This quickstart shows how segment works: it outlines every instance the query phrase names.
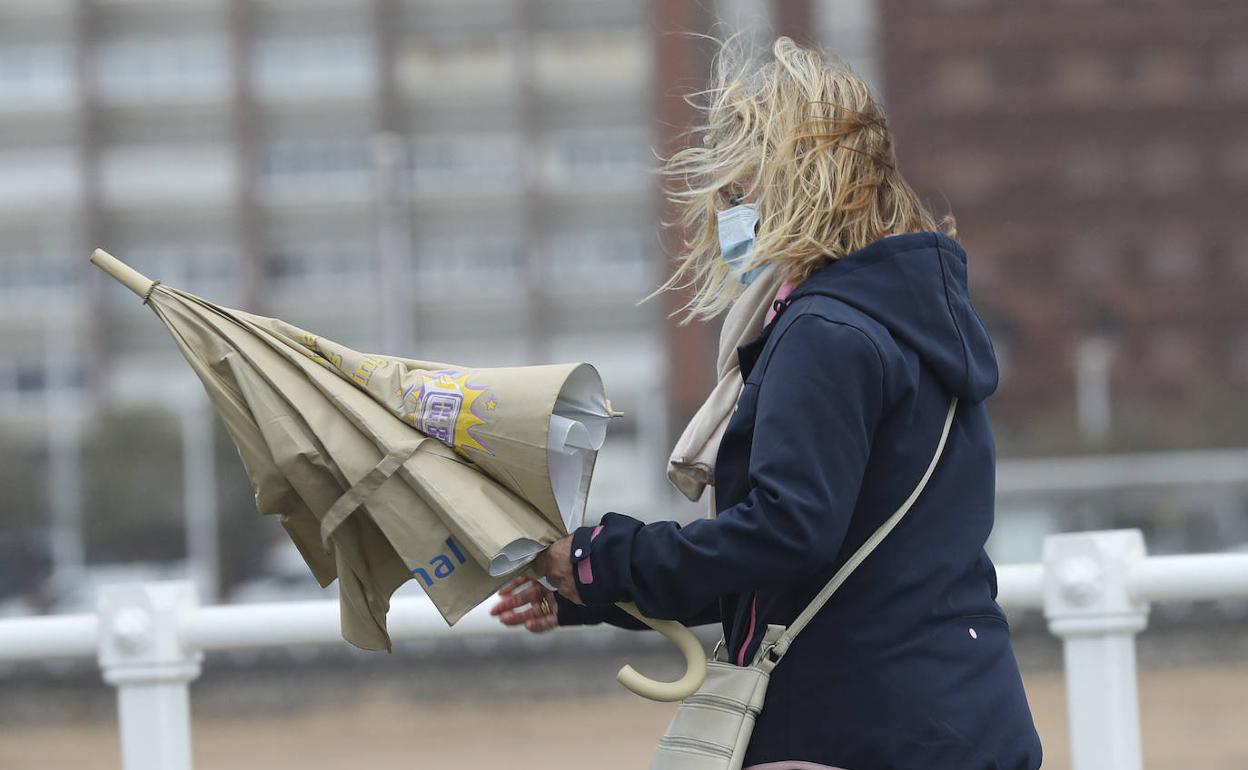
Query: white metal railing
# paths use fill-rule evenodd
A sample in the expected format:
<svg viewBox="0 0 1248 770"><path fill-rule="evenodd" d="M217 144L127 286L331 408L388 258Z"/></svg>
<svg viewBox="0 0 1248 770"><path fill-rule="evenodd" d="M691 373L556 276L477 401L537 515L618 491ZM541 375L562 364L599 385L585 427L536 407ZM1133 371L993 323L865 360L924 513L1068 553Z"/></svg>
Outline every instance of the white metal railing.
<svg viewBox="0 0 1248 770"><path fill-rule="evenodd" d="M999 463L995 489L1000 499L1028 495L1062 493L1104 492L1192 486L1204 488L1227 485L1242 486L1248 484L1248 449L1216 449L1197 451L1179 451L1005 460Z"/></svg>
<svg viewBox="0 0 1248 770"><path fill-rule="evenodd" d="M1142 767L1134 636L1146 627L1150 601L1248 597L1248 553L1147 557L1143 537L1138 530L1054 534L1045 539L1043 563L999 567L999 601L1006 609L1043 609L1051 631L1063 640L1073 770L1138 770ZM96 613L0 620L0 662L97 656L105 680L116 686L124 770L187 770L191 769L189 685L199 674L203 651L340 642L339 607L336 601L323 601L199 607L190 582L175 581L111 586L101 592ZM392 604L388 627L394 640L511 633L482 610L473 611L449 631L432 605L423 599L397 599Z"/></svg>

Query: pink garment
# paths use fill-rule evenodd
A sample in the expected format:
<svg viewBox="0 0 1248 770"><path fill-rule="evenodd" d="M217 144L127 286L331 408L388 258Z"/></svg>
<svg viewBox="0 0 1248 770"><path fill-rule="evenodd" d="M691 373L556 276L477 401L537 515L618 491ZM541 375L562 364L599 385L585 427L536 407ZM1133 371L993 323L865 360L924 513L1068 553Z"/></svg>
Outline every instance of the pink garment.
<svg viewBox="0 0 1248 770"><path fill-rule="evenodd" d="M738 665L743 667L746 665L745 656L747 650L753 638L756 627L757 593L755 593L752 600L750 610L750 619L746 637L739 651L738 658Z"/></svg>

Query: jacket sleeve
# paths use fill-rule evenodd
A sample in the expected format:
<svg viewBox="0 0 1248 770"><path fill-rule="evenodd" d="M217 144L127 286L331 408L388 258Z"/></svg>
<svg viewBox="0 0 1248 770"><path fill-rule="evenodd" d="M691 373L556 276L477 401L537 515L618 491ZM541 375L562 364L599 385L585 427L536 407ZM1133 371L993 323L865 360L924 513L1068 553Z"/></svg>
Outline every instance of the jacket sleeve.
<svg viewBox="0 0 1248 770"><path fill-rule="evenodd" d="M577 566L572 569L582 601L589 605L631 600L650 617L678 620L694 614L723 595L784 586L827 568L837 556L859 493L876 426L883 409L884 367L875 345L860 329L818 316L802 314L781 332L760 379L749 468L750 491L743 500L714 517L681 526L671 521L648 524L614 512L603 517L597 538L592 527L582 527L573 534L572 557L574 564L592 556L593 582L582 583Z"/></svg>

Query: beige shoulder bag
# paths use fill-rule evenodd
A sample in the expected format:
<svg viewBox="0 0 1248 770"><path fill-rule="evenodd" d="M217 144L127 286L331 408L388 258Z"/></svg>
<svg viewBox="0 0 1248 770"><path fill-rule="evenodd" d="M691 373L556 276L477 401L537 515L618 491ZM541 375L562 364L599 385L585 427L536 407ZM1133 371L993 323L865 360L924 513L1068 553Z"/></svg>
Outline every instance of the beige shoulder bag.
<svg viewBox="0 0 1248 770"><path fill-rule="evenodd" d="M729 663L724 639L717 644L708 666L704 684L680 704L665 736L660 740L650 770L740 770L757 717L762 708L770 674L796 637L848 577L867 557L900 521L922 493L943 452L958 402L955 397L950 404L939 443L927 470L910 496L847 561L789 627L768 625L754 661L746 668Z"/></svg>

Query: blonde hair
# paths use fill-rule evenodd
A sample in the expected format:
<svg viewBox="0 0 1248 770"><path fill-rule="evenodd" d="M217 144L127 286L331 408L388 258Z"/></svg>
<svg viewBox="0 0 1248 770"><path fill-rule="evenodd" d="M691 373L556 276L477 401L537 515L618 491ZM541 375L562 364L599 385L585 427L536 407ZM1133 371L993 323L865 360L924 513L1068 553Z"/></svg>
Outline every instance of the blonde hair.
<svg viewBox="0 0 1248 770"><path fill-rule="evenodd" d="M675 272L651 297L669 289L693 289L682 322L718 315L741 291L740 274L770 264L789 281L800 282L822 266L890 234L937 229L938 225L899 172L884 113L865 82L845 65L781 36L773 43L771 61L759 62L736 36L718 44L710 87L689 99L703 120L688 132L689 145L664 161L665 192L685 237ZM728 207L727 192L738 193L758 206L760 217L755 244L747 264L732 268L721 259L715 212ZM951 216L940 223L951 236L957 234Z"/></svg>

